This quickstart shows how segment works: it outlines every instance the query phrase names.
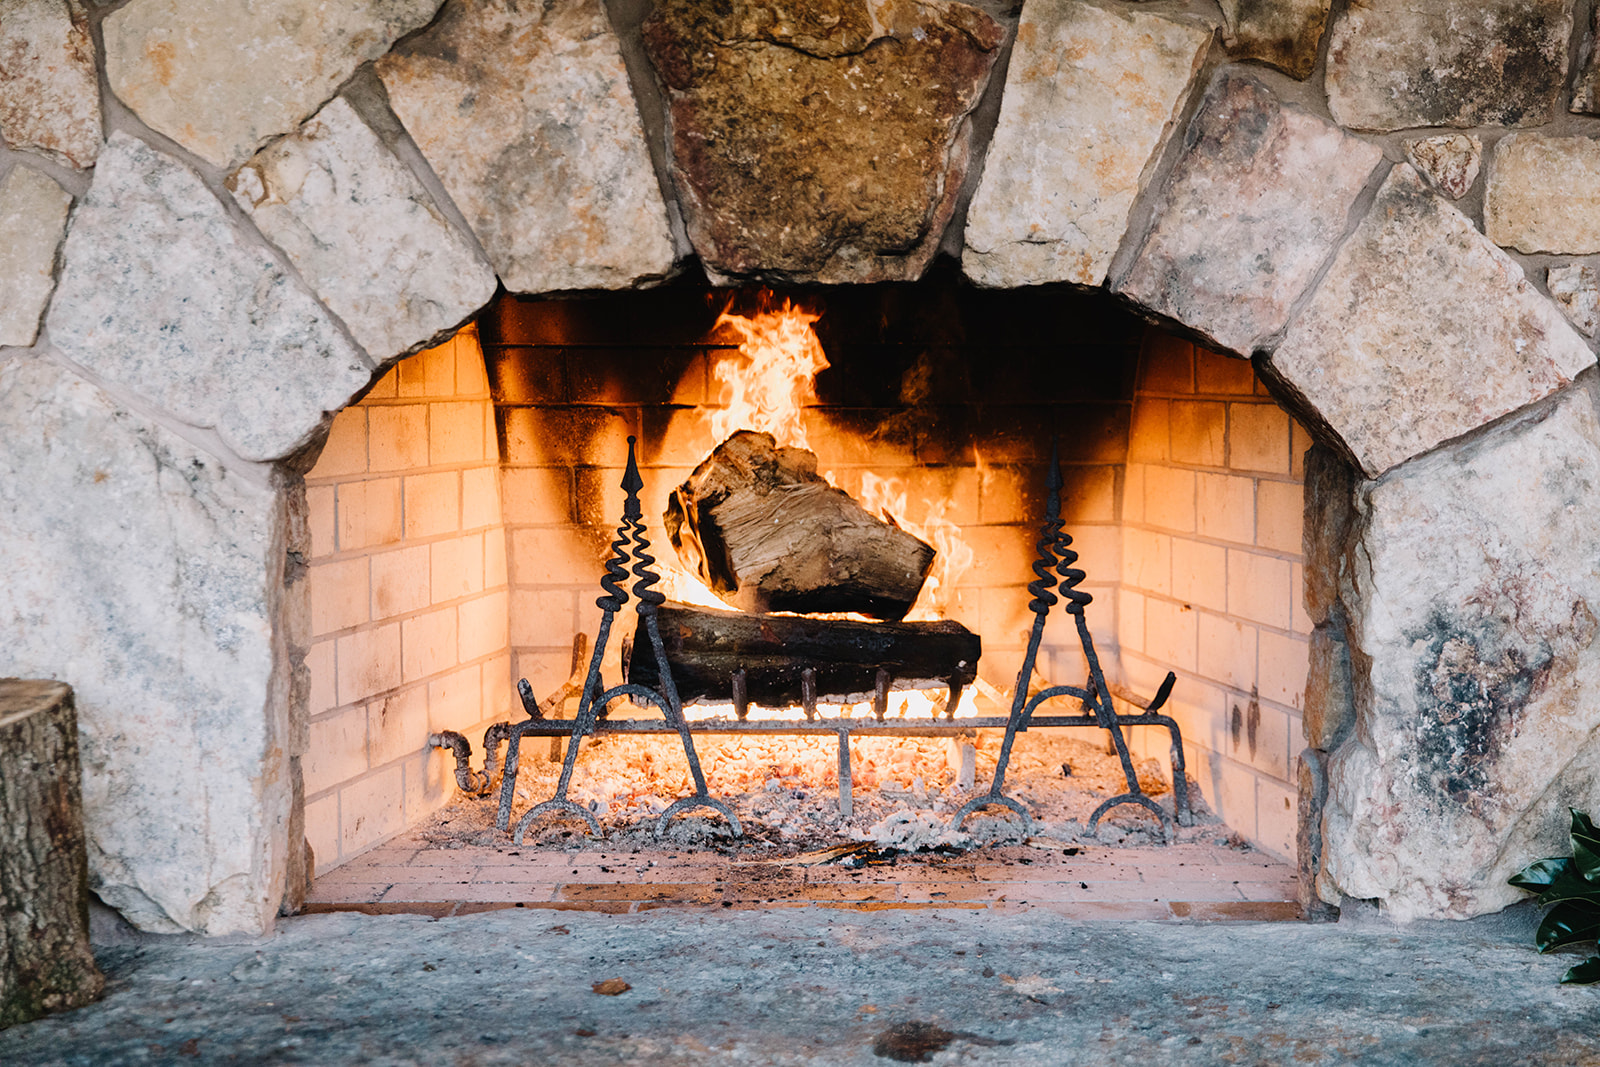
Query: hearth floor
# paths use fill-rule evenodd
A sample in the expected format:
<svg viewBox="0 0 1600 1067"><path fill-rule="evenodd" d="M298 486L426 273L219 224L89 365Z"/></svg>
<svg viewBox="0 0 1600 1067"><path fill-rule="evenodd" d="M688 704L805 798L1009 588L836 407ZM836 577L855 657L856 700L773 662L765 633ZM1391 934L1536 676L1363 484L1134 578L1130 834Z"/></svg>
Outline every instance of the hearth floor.
<svg viewBox="0 0 1600 1067"><path fill-rule="evenodd" d="M414 830L315 879L306 907L307 912L415 913L438 917L512 908L629 913L662 908L745 909L812 906L859 911L906 909L1007 910L1041 908L1072 919L1158 919L1278 921L1299 919L1294 869L1255 850L1224 844L1192 843L1136 848L1069 846L1056 841L984 846L956 854L902 853L888 862L850 870L833 862L806 866L791 858L775 861L748 854L641 848L567 850L480 846L434 847Z"/></svg>

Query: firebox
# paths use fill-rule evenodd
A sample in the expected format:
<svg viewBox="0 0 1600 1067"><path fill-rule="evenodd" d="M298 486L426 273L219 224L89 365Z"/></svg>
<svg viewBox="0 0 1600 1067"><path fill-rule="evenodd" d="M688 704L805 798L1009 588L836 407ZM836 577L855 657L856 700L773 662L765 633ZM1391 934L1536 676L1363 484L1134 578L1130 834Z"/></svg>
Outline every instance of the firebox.
<svg viewBox="0 0 1600 1067"><path fill-rule="evenodd" d="M638 493L667 599L715 611L751 606L707 589L705 560L673 530L674 496L733 432L754 429L814 455L817 475L933 554L906 619L952 621L982 638L972 685L894 694L897 701L959 698L972 711L1003 715L1029 642L1033 572L1054 447L1059 457L1061 518L1084 570L1094 641L1110 692L1127 713L1176 673L1166 711L1183 727L1187 772L1206 804L1244 837L1281 856L1292 856L1296 797L1291 779L1310 627L1299 604L1302 455L1310 440L1259 384L1249 363L1220 356L1152 328L1108 298L1059 286L987 292L936 266L921 282L804 290L721 289L688 277L653 290L552 299L503 296L448 346L409 359L340 418L307 487L320 546L314 560L313 757L307 764L307 827L322 870L387 836L448 799L449 761L417 744L419 724L477 735L490 721L523 718L512 683L571 715L585 661L573 641L598 629L597 585L623 510L629 437L637 438ZM986 786L999 751L999 733L965 740L851 738L856 787ZM750 759L703 747L712 777L769 773L836 789L842 765L831 744ZM663 782L619 781L573 794L588 809L616 812L647 796L641 819L694 788L682 760L662 759ZM1057 612L1047 622L1027 686L1083 685L1090 669L1071 619ZM1168 731L1140 725L1127 730L1133 756L1171 775ZM602 671L620 680L626 641L613 639ZM756 714L805 715L799 699L760 709ZM392 644L399 676L378 671ZM367 467L352 459L360 427ZM428 508L452 512L430 526Z"/></svg>

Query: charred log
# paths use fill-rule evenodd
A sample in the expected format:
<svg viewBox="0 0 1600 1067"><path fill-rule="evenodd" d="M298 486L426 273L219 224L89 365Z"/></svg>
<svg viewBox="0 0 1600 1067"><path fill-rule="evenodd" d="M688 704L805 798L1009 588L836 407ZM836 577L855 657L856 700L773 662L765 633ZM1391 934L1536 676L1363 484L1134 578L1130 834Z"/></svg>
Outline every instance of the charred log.
<svg viewBox="0 0 1600 1067"><path fill-rule="evenodd" d="M915 623L875 623L720 612L667 603L657 613L666 658L682 699L732 700L735 673L742 670L744 695L750 703L768 706L798 705L802 698L802 671L814 670L816 699L836 702L874 694L880 668L887 671L896 686L911 687L922 684L971 684L981 652L981 638L954 621ZM641 621L634 634L627 670L629 682L655 687L660 677L651 643Z"/></svg>
<svg viewBox="0 0 1600 1067"><path fill-rule="evenodd" d="M898 622L913 605L936 555L934 548L891 523L870 514L860 504L816 474L816 455L804 449L779 448L770 434L742 430L728 438L672 493L664 519L667 534L682 560L717 596L732 606L749 612L854 612Z"/></svg>

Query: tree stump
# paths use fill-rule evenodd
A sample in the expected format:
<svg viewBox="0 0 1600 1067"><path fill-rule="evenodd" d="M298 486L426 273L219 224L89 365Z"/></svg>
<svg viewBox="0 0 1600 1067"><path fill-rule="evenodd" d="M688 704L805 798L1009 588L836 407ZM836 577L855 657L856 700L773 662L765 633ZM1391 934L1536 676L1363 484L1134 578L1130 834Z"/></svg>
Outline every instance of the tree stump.
<svg viewBox="0 0 1600 1067"><path fill-rule="evenodd" d="M82 1006L99 997L105 982L89 948L87 862L82 816L80 768L75 707L71 687L57 682L0 678L0 1029L50 1013Z"/></svg>

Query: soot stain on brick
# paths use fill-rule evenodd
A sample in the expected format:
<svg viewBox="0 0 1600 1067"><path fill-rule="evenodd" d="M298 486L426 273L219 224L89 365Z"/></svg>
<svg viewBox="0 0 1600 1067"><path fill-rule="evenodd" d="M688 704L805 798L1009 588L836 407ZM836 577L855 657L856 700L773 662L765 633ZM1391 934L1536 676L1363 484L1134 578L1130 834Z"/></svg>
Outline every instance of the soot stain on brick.
<svg viewBox="0 0 1600 1067"><path fill-rule="evenodd" d="M1513 633L1511 621L1501 613L1473 619L1434 608L1423 624L1406 632L1406 637L1419 652L1414 677L1418 716L1416 727L1418 785L1429 791L1437 790L1468 808L1481 799L1493 764L1507 741L1515 734L1520 713L1546 683L1554 657L1548 642Z"/></svg>

